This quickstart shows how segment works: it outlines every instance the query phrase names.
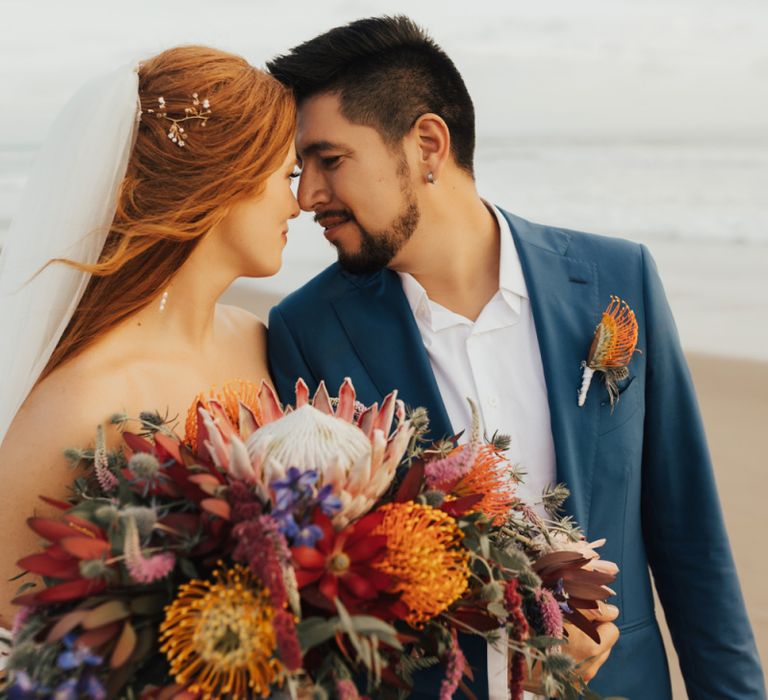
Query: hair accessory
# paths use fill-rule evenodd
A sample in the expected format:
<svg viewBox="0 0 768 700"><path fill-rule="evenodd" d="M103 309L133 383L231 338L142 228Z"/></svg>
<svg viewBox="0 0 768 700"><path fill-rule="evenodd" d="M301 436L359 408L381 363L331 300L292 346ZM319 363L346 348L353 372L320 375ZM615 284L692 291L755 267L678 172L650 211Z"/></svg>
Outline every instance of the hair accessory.
<svg viewBox="0 0 768 700"><path fill-rule="evenodd" d="M180 125L191 120L201 120L201 127L205 127L208 119L211 114L210 104L207 98L200 100L197 92L192 94L193 101L192 106L185 108L185 116L181 118L168 117L166 103L163 96L158 97L158 106L157 110L148 108L147 112L156 114L158 118L162 118L172 122L167 135L169 139L180 147L184 147L187 142L187 136L184 127Z"/></svg>
<svg viewBox="0 0 768 700"><path fill-rule="evenodd" d="M436 182L432 171L427 172L427 182L431 184L436 184Z"/></svg>

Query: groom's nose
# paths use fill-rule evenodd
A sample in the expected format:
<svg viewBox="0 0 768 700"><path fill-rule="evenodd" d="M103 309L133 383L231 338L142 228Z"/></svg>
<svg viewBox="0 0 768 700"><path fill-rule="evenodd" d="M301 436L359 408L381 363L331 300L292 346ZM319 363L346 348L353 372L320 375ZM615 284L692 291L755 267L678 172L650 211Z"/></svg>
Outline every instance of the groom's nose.
<svg viewBox="0 0 768 700"><path fill-rule="evenodd" d="M305 164L300 176L298 185L297 198L301 209L305 211L314 211L318 206L328 204L331 198L329 189L326 180L316 168L309 164Z"/></svg>

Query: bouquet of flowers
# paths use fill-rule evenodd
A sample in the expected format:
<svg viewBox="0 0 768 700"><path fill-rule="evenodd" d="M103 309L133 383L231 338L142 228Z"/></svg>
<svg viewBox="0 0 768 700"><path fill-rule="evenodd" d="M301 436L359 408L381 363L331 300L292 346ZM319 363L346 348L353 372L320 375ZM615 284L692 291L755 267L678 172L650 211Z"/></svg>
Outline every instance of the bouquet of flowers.
<svg viewBox="0 0 768 700"><path fill-rule="evenodd" d="M484 443L475 418L467 442L424 443L429 418L421 408L407 415L395 392L368 408L360 404L348 379L332 399L322 383L311 400L305 382L298 380L295 406L283 409L270 387L235 383L219 393L198 397L190 410L182 440L158 414L141 414L137 433L127 430L127 417L118 415L123 443L120 450L108 451L101 429L93 451L69 450L70 459L86 469L75 481L70 502L42 499L62 511L59 518L30 517L28 526L46 542L44 549L19 561L20 568L44 577L45 586L22 585L5 690L10 698L242 698L285 694L321 697L407 697L418 671L441 665L441 698L448 698L472 676L461 649L462 634L475 634L509 648L513 697L520 698L526 671L538 665L545 694L597 697L586 688L567 652L564 619L596 637L596 626L581 613L609 596L612 576L589 566L598 555L569 519L556 515L568 492L561 486L545 493L546 521L515 495L519 477L504 458L504 437Z"/></svg>

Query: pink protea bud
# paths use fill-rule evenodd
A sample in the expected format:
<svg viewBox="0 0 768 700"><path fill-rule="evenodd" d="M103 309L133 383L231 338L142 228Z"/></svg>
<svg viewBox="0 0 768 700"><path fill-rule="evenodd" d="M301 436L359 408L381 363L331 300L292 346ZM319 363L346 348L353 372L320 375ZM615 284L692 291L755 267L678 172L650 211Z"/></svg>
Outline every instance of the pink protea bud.
<svg viewBox="0 0 768 700"><path fill-rule="evenodd" d="M348 679L342 679L336 681L336 692L338 700L360 700L360 695L353 681Z"/></svg>
<svg viewBox="0 0 768 700"><path fill-rule="evenodd" d="M287 610L280 610L274 616L272 622L277 641L279 656L281 662L289 672L295 672L302 668L302 657L301 650L297 635L295 622L293 616Z"/></svg>
<svg viewBox="0 0 768 700"><path fill-rule="evenodd" d="M543 625L545 635L558 638L563 638L563 620L562 611L559 604L549 589L545 588L540 588L535 594L536 601L538 605Z"/></svg>
<svg viewBox="0 0 768 700"><path fill-rule="evenodd" d="M126 521L125 543L124 550L126 567L132 579L139 583L147 584L164 578L173 570L175 563L175 556L170 552L162 552L146 558L141 551L138 526L134 517L128 517Z"/></svg>
<svg viewBox="0 0 768 700"><path fill-rule="evenodd" d="M466 659L458 643L456 629L452 629L452 642L448 654L446 674L441 684L439 695L439 700L450 700L458 687L464 672L466 665Z"/></svg>

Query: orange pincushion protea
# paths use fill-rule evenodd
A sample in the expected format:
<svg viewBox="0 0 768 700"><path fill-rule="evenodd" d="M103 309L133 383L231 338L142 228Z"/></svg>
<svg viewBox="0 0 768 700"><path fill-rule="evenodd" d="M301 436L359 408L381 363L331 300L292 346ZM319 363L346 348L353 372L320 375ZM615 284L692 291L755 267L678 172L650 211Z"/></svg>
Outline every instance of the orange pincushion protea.
<svg viewBox="0 0 768 700"><path fill-rule="evenodd" d="M493 445L487 444L480 447L469 472L461 477L453 485L445 485L447 493L457 499L482 493L483 498L471 509L485 513L494 525L500 525L506 520L516 500L514 484L504 467L508 462ZM470 449L465 444L456 448L451 454L467 449Z"/></svg>
<svg viewBox="0 0 768 700"><path fill-rule="evenodd" d="M626 302L615 296L611 296L611 301L603 313L601 322L597 327L590 350L587 365L594 370L604 370L610 368L619 368L627 366L636 348L638 333L638 325L634 313Z"/></svg>
<svg viewBox="0 0 768 700"><path fill-rule="evenodd" d="M261 417L260 404L258 397L260 386L248 381L240 380L234 380L224 384L221 389L217 391L216 387L211 387L207 394L203 393L198 394L188 409L185 426L185 437L184 442L192 447L193 451L197 450L198 415L197 410L199 406L210 412L211 408L209 401L213 400L219 403L233 426L238 426L240 410L239 404L241 403L249 408L258 421Z"/></svg>
<svg viewBox="0 0 768 700"><path fill-rule="evenodd" d="M267 591L244 566L236 565L232 569L214 572L213 580L193 580L181 585L174 601L166 607L165 618L160 627L161 650L167 657L174 680L189 691L200 694L203 698L269 696L271 685L283 683L284 669L275 657L277 642L272 620L275 614Z"/></svg>
<svg viewBox="0 0 768 700"><path fill-rule="evenodd" d="M387 535L387 552L382 561L375 563L373 567L393 577L392 591L401 593L401 600L408 608L407 622L415 626L421 625L445 610L464 593L468 584L470 554L462 545L463 536L454 519L446 513L430 506L412 502L384 504L377 512L384 513L384 521L373 531L372 535Z"/></svg>
<svg viewBox="0 0 768 700"><path fill-rule="evenodd" d="M587 359L583 364L583 377L578 396L578 406L584 406L587 394L594 373L598 371L603 373L611 404L613 406L619 395L618 382L629 377L628 365L636 349L638 334L638 324L634 313L627 303L618 297L611 295L610 302L603 314L601 321L596 328Z"/></svg>

